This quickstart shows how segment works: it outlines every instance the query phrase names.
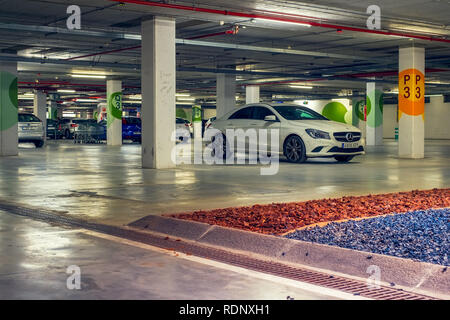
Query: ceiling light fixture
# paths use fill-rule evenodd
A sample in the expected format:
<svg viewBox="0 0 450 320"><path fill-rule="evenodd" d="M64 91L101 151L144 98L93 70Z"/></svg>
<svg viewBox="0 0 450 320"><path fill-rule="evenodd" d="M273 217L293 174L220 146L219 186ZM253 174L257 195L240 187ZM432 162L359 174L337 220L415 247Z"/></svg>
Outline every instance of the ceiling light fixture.
<svg viewBox="0 0 450 320"><path fill-rule="evenodd" d="M76 102L86 102L95 103L99 101L96 99L76 99Z"/></svg>
<svg viewBox="0 0 450 320"><path fill-rule="evenodd" d="M275 23L286 24L305 27L311 27L311 24L305 22L295 21L289 21L275 20L269 19L271 20L260 18L256 18L255 17L256 21L250 21L253 22L261 21Z"/></svg>
<svg viewBox="0 0 450 320"><path fill-rule="evenodd" d="M104 75L95 75L79 74L72 74L70 75L74 78L93 78L100 79L104 79L107 77Z"/></svg>
<svg viewBox="0 0 450 320"><path fill-rule="evenodd" d="M313 89L313 87L311 86L307 86L295 85L291 85L288 87L299 89Z"/></svg>

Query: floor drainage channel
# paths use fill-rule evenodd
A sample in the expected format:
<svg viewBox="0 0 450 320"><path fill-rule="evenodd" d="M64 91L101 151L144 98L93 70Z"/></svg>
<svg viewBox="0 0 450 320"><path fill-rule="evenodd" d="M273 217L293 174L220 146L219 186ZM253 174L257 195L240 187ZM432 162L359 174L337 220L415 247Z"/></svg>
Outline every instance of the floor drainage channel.
<svg viewBox="0 0 450 320"><path fill-rule="evenodd" d="M15 204L0 202L0 209L9 213L40 220L45 222L81 228L142 243L169 250L171 250L212 260L247 269L307 283L341 291L357 296L380 300L436 300L435 298L406 291L399 289L382 286L378 288L369 288L365 282L327 274L284 264L280 262L268 261L239 254L219 249L185 242L167 237L144 233L115 226L87 222L79 219L58 215L53 212L44 210L18 206Z"/></svg>

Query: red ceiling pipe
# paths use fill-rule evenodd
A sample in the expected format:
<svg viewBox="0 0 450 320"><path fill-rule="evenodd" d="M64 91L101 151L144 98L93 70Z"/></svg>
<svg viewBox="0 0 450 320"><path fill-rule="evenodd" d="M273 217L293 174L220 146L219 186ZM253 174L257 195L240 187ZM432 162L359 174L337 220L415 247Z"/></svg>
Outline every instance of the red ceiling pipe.
<svg viewBox="0 0 450 320"><path fill-rule="evenodd" d="M79 87L85 86L102 87L106 87L106 85L102 84L88 84L72 83L64 81L48 81L30 82L26 82L20 81L19 84L28 85L52 85L71 86L81 86Z"/></svg>
<svg viewBox="0 0 450 320"><path fill-rule="evenodd" d="M106 87L106 85L104 84L87 84L73 83L62 81L49 81L29 82L25 82L21 81L17 83L19 84L26 85L32 85L36 86L40 85L44 86L57 85L64 87L64 86L87 87ZM141 87L139 86L126 86L126 85L122 88L129 89L138 89Z"/></svg>
<svg viewBox="0 0 450 320"><path fill-rule="evenodd" d="M300 24L306 24L317 27L336 29L341 31L343 30L375 34L408 38L449 43L450 43L450 40L434 37L412 34L386 31L365 29L364 28L352 27L330 24L323 23L299 19L295 15L278 12L270 12L272 15L262 14L257 14L237 12L232 11L203 8L172 4L138 0L110 0L110 1L150 6L167 8L213 14L230 16L253 19L262 19L274 21L295 23Z"/></svg>

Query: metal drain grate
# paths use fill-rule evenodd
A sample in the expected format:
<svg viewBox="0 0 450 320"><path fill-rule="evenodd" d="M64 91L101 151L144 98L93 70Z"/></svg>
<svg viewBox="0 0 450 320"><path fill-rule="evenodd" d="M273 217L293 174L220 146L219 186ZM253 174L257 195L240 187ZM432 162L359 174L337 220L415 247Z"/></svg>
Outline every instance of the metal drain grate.
<svg viewBox="0 0 450 320"><path fill-rule="evenodd" d="M290 279L325 287L338 290L358 296L381 300L436 300L435 298L406 291L399 289L381 286L380 288L369 288L365 282L327 274L297 267L290 266L280 262L268 261L201 245L185 242L172 238L160 236L114 226L87 222L79 219L58 215L53 212L39 209L33 209L25 207L21 207L14 204L0 202L0 209L10 213L48 222L60 224L72 227L77 227L131 240L162 248L221 262L231 265Z"/></svg>

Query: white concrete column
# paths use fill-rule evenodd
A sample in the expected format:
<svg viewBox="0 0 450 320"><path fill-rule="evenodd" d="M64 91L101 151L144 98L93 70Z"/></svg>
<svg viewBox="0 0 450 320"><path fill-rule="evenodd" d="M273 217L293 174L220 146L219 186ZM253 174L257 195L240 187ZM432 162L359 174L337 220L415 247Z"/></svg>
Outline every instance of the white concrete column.
<svg viewBox="0 0 450 320"><path fill-rule="evenodd" d="M119 80L107 80L107 145L114 146L118 146L122 145L122 82Z"/></svg>
<svg viewBox="0 0 450 320"><path fill-rule="evenodd" d="M175 131L176 111L176 62L175 39L175 20L163 17L154 17L153 19L142 22L141 28L142 42L141 82L142 96L141 116L142 120L142 167L159 169L176 167L171 155L176 143L172 137Z"/></svg>
<svg viewBox="0 0 450 320"><path fill-rule="evenodd" d="M236 80L235 75L227 74L217 74L216 89L216 101L217 109L216 113L218 118L222 117L225 114L232 110L236 107Z"/></svg>
<svg viewBox="0 0 450 320"><path fill-rule="evenodd" d="M367 114L366 129L366 145L370 145L374 146L383 144L383 88L378 84L374 82L368 82L366 92L367 95L366 100L366 110Z"/></svg>
<svg viewBox="0 0 450 320"><path fill-rule="evenodd" d="M260 101L260 87L258 86L248 85L250 86L246 86L246 104L257 103L261 102Z"/></svg>
<svg viewBox="0 0 450 320"><path fill-rule="evenodd" d="M399 48L399 107L398 113L399 117L399 138L398 151L399 157L417 159L424 158L424 116L425 78L425 49L415 47Z"/></svg>
<svg viewBox="0 0 450 320"><path fill-rule="evenodd" d="M47 96L45 92L41 91L35 90L34 94L33 107L33 114L41 120L43 125L44 131L44 135L46 138L47 118Z"/></svg>
<svg viewBox="0 0 450 320"><path fill-rule="evenodd" d="M0 62L0 156L13 156L18 155L18 98L17 75L17 62Z"/></svg>

